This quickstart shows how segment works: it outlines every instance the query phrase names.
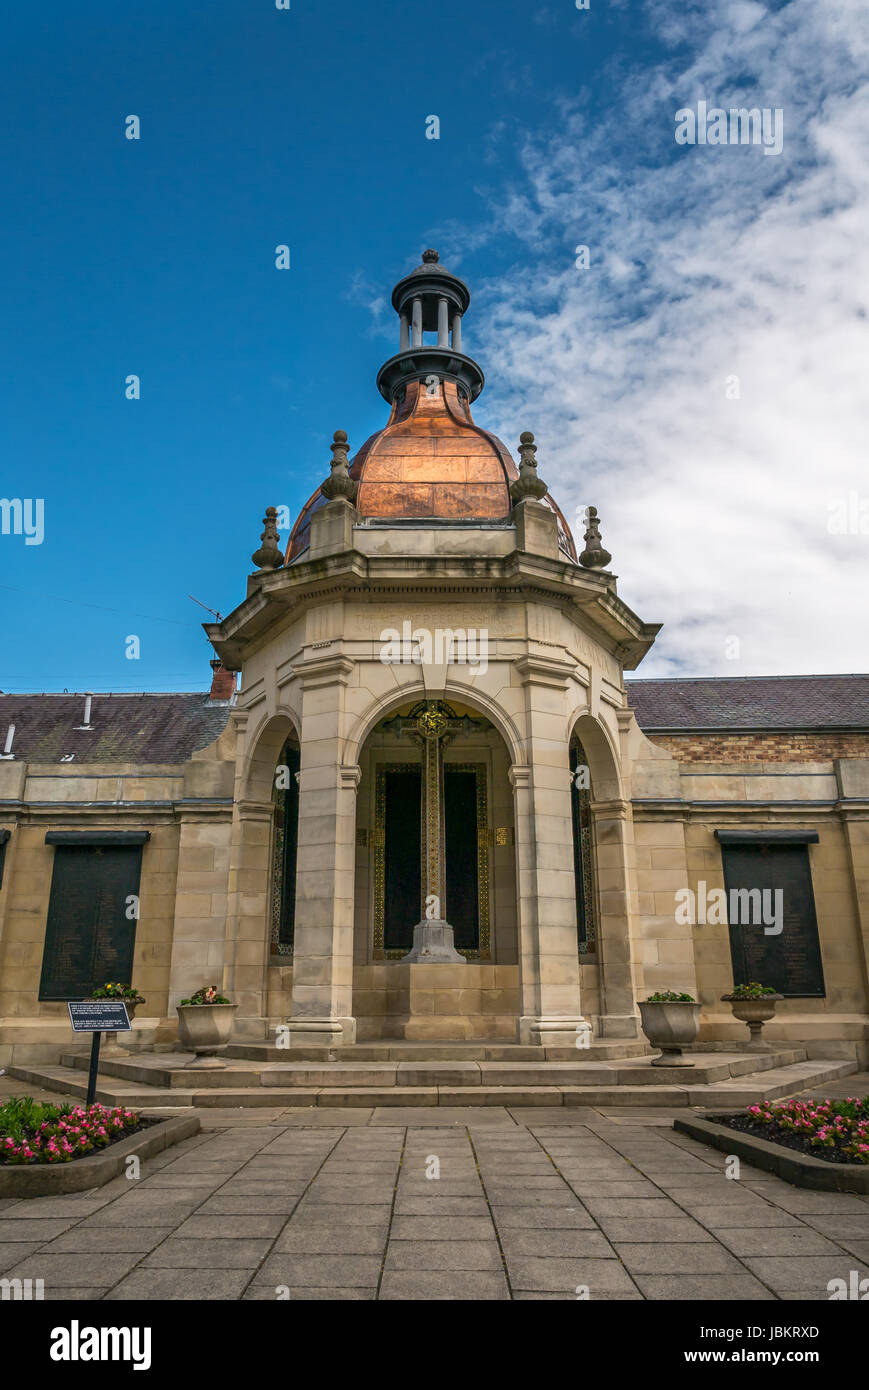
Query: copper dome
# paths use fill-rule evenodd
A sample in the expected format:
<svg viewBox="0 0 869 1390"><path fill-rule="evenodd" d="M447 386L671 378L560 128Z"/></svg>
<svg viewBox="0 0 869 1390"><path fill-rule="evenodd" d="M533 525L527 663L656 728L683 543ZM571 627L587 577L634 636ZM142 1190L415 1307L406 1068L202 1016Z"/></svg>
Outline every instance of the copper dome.
<svg viewBox="0 0 869 1390"><path fill-rule="evenodd" d="M423 265L399 282L392 298L401 318L401 350L380 369L377 387L391 402L391 414L386 426L370 437L354 457L349 472L358 485L355 503L360 519L374 525L398 521L439 524L509 525L513 503L509 486L520 474L506 446L497 437L474 424L469 403L483 387L483 375L476 363L461 351L461 316L471 296L463 282L437 264L437 252L425 252ZM319 487L303 508L288 541L286 564L300 557L308 547L311 515L327 502ZM548 495L544 500L559 517L559 545L566 558L576 561L575 548L563 516ZM438 331L437 345L425 345L424 332Z"/></svg>

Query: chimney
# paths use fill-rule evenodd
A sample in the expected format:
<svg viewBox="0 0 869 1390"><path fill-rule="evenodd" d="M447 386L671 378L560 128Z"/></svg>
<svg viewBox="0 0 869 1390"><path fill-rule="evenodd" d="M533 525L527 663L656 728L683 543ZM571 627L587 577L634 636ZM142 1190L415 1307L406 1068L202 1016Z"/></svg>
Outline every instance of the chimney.
<svg viewBox="0 0 869 1390"><path fill-rule="evenodd" d="M219 659L209 661L213 674L209 697L209 701L230 701L235 696L237 685L236 673L225 669L222 663Z"/></svg>

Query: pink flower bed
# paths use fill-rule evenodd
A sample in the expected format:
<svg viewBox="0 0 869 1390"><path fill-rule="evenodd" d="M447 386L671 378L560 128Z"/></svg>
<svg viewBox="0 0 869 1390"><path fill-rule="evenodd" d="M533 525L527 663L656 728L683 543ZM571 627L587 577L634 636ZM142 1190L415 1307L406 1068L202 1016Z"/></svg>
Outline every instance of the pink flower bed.
<svg viewBox="0 0 869 1390"><path fill-rule="evenodd" d="M18 1165L64 1163L105 1147L140 1126L139 1115L122 1107L110 1108L97 1103L87 1108L77 1106L61 1112L54 1118L47 1119L33 1128L19 1129L15 1135L0 1135L0 1164Z"/></svg>
<svg viewBox="0 0 869 1390"><path fill-rule="evenodd" d="M762 1132L763 1137L831 1161L869 1164L869 1097L824 1102L793 1100L756 1104L749 1107L743 1117L733 1117L731 1124L736 1128L744 1128ZM732 1123L741 1118L744 1124Z"/></svg>

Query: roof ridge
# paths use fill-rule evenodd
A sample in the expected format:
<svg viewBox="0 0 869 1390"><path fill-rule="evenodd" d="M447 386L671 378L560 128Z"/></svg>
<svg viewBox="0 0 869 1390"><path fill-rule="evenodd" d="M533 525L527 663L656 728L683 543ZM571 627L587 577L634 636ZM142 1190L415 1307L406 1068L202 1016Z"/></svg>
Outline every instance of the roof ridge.
<svg viewBox="0 0 869 1390"><path fill-rule="evenodd" d="M869 673L803 673L788 675L714 676L641 677L633 678L625 676L625 684L659 684L717 682L786 681L809 680L869 679Z"/></svg>

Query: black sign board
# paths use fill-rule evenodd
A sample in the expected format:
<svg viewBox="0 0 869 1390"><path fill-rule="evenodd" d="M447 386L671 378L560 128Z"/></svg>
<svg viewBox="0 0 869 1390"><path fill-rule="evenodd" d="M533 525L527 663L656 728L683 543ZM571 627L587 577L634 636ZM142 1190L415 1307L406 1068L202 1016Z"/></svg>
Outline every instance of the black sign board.
<svg viewBox="0 0 869 1390"><path fill-rule="evenodd" d="M128 1031L132 1028L124 1001L107 999L94 1001L92 1000L68 1002L69 1015L74 1032Z"/></svg>
<svg viewBox="0 0 869 1390"><path fill-rule="evenodd" d="M807 844L803 843L722 843L724 878L728 901L728 915L734 984L756 981L788 997L825 997L825 988ZM744 891L741 912L732 895L740 890L759 890L767 921L756 920L761 914L752 906L750 912ZM776 913L775 893L780 892L780 913Z"/></svg>

